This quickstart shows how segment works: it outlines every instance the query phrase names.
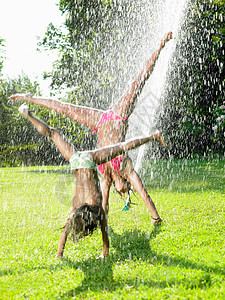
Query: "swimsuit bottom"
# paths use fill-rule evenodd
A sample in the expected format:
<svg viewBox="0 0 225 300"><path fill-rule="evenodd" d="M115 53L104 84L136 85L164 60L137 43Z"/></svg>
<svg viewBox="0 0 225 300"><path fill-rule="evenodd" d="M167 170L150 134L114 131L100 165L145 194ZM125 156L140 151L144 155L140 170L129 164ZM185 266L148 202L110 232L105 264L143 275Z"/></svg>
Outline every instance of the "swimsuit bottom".
<svg viewBox="0 0 225 300"><path fill-rule="evenodd" d="M89 157L87 153L83 152L77 151L71 157L69 161L71 166L71 170L82 169L82 168L89 169L96 169L97 167L96 163Z"/></svg>
<svg viewBox="0 0 225 300"><path fill-rule="evenodd" d="M111 160L110 163L113 169L117 171L118 172L120 171L121 165L122 160L124 155L120 156L119 156ZM101 173L106 175L105 172L104 173L106 163L99 165L98 168Z"/></svg>
<svg viewBox="0 0 225 300"><path fill-rule="evenodd" d="M98 127L103 123L107 121L118 120L119 120L119 125L117 126L120 126L120 122L123 121L127 120L129 118L121 118L121 117L116 115L112 110L108 111L107 111L102 114L98 124L96 128L93 128L92 134L97 132L98 131ZM111 165L115 171L116 170L118 173L120 170L122 159L124 155L123 155L115 158L110 161ZM98 166L99 171L103 174L106 174L104 173L105 165L106 163L103 164Z"/></svg>

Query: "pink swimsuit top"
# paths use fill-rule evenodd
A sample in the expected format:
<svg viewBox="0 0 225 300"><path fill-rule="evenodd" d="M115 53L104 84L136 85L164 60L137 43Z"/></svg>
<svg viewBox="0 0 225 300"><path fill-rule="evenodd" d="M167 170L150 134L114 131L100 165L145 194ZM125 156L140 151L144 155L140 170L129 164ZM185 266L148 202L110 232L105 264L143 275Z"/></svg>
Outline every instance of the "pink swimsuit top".
<svg viewBox="0 0 225 300"><path fill-rule="evenodd" d="M111 111L105 111L107 112L103 113L100 119L99 123L98 123L96 128L93 128L92 134L96 133L98 130L99 125L107 121L116 120L120 120L118 127L119 126L120 126L121 121L127 120L129 118L121 118L121 117L116 115L113 111L109 110ZM112 168L118 172L120 171L120 167L121 165L122 159L124 155L123 155L115 158L110 161ZM103 174L104 174L105 165L106 163L103 164L98 166L99 171Z"/></svg>
<svg viewBox="0 0 225 300"><path fill-rule="evenodd" d="M91 133L93 134L97 132L98 131L98 127L103 123L107 121L117 120L121 120L120 121L118 126L120 126L121 121L127 120L129 118L121 118L121 117L116 115L112 110L108 111L107 111L102 114L98 124L96 128L91 128L94 130Z"/></svg>

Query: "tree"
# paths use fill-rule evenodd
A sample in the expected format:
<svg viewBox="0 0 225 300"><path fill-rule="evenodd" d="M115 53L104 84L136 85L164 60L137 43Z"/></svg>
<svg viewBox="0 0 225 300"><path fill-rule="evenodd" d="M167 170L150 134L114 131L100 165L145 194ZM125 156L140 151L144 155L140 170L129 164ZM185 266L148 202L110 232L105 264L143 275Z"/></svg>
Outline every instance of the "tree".
<svg viewBox="0 0 225 300"><path fill-rule="evenodd" d="M164 94L163 107L159 123L162 129L169 141L169 147L172 154L179 157L186 157L196 155L206 155L214 152L223 153L225 149L224 146L224 132L216 137L213 130L213 126L216 120L216 116L213 112L214 108L222 105L224 98L224 52L225 48L224 37L223 6L222 1L202 1L190 1L188 9L185 23L180 33L180 39L177 46L173 60L173 66L170 70L168 77L166 90Z"/></svg>
<svg viewBox="0 0 225 300"><path fill-rule="evenodd" d="M12 79L2 80L0 86L0 166L15 166L23 164L26 165L58 163L64 161L59 154L46 138L43 138L26 119L21 116L18 112L18 108L21 103L12 104L9 100L9 96L16 93L25 93L28 91L37 95L39 94L39 84L36 82L32 83L26 74L22 74L16 79ZM38 110L36 115L39 115Z"/></svg>
<svg viewBox="0 0 225 300"><path fill-rule="evenodd" d="M4 47L4 39L1 39L0 37L0 75L1 77L1 72L3 67L4 57L4 52L5 54Z"/></svg>
<svg viewBox="0 0 225 300"><path fill-rule="evenodd" d="M24 75L18 77L18 79L8 80L2 80L0 86L0 154L0 165L3 166L10 165L12 166L22 162L22 161L26 161L25 153L30 153L29 157L32 158L31 152L37 148L37 144L32 145L29 139L33 139L34 130L33 130L32 126L26 126L26 122L24 118L20 117L17 110L19 104L16 105L12 105L9 100L9 95L19 92L24 92L28 90L32 92L36 92L38 88L38 84L35 82L33 85L30 81L28 77Z"/></svg>
<svg viewBox="0 0 225 300"><path fill-rule="evenodd" d="M106 1L108 0L89 1L79 0L61 0L58 6L66 18L65 24L66 32L50 23L44 39L39 45L50 50L60 49L60 57L55 63L52 73L46 75L52 77L52 86L58 89L62 87L72 88L67 100L73 103L91 106L104 109L109 107L111 103L119 97L126 84L131 78L132 74L136 74L137 58L139 47L138 33L142 34L145 23L141 23L139 17L143 18L146 4L154 8L154 1L136 1L135 5L128 1L124 0ZM162 99L163 106L158 123L168 140L169 149L174 156L183 157L191 156L195 154L202 155L212 152L223 153L224 146L222 142L223 135L215 135L213 128L216 118L213 112L214 105L218 106L222 105L224 82L224 36L223 1L217 0L190 0L186 15L186 20L180 34L173 60L174 69L170 69L167 82L167 87ZM137 42L132 44L133 36ZM129 58L126 52L129 48Z"/></svg>
<svg viewBox="0 0 225 300"><path fill-rule="evenodd" d="M30 122L18 113L18 108L22 103L16 103L12 104L9 100L9 96L16 93L25 93L28 91L33 94L40 95L39 85L36 81L32 83L28 77L24 73L15 79L2 80L0 87L0 166L14 166L23 164L25 165L62 164L66 162L53 143L39 133L37 131ZM57 115L53 112L31 104L29 104L31 111L35 111L35 115L48 123L52 127L58 128L78 149L82 149L88 146L90 142L89 139L90 135L87 131L83 130L82 126L74 122L70 119L61 115Z"/></svg>
<svg viewBox="0 0 225 300"><path fill-rule="evenodd" d="M121 96L121 92L131 78L132 74L136 75L135 64L139 47L139 41L135 34L139 33L142 25L138 17L144 10L147 4L150 5L148 0L136 1L134 6L132 2L125 0L92 0L88 1L82 0L59 0L59 8L65 16L65 28L57 28L52 24L49 25L45 36L39 44L40 49L55 50L59 50L60 56L53 66L53 71L46 75L52 78L52 87L58 89L62 87L70 88L71 92L68 99L74 103L104 109L108 108L110 104ZM129 48L129 58L127 54Z"/></svg>

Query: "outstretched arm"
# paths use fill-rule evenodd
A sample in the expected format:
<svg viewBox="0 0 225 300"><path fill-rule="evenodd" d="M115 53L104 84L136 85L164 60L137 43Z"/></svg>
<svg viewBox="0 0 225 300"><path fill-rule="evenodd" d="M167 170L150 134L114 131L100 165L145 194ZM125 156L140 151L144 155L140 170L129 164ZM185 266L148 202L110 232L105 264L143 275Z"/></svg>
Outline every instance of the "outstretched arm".
<svg viewBox="0 0 225 300"><path fill-rule="evenodd" d="M111 160L116 157L124 153L129 150L134 149L142 145L151 141L157 141L161 143L162 143L165 147L166 145L162 137L161 132L157 131L153 135L146 137L142 137L134 139L132 139L128 141L114 145L102 148L95 150L89 152L90 157L92 158L95 163L99 165Z"/></svg>
<svg viewBox="0 0 225 300"><path fill-rule="evenodd" d="M168 41L173 38L172 37L172 32L168 32L161 41L160 44L159 48L155 51L147 62L146 62L144 67L137 77L131 85L131 86L128 90L125 95L120 98L115 105L114 104L113 110L117 115L123 118L128 118L131 114L133 111L135 107L135 101L142 90L144 86L145 83L150 76L153 70L161 51L164 47L167 41Z"/></svg>
<svg viewBox="0 0 225 300"><path fill-rule="evenodd" d="M17 94L9 96L12 102L17 101L24 101L32 103L49 109L68 116L77 122L91 128L95 128L101 116L104 111L102 110L95 109L64 102L54 99L48 99L44 98L34 97L32 95L26 94Z"/></svg>

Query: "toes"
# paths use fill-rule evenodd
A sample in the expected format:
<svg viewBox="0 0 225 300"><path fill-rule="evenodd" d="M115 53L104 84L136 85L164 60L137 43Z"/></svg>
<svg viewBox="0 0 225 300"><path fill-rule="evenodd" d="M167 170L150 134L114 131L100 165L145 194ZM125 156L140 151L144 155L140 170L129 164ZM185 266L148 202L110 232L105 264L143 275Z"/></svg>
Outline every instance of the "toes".
<svg viewBox="0 0 225 300"><path fill-rule="evenodd" d="M26 115L28 115L29 111L29 108L25 103L21 105L18 110L21 114Z"/></svg>

